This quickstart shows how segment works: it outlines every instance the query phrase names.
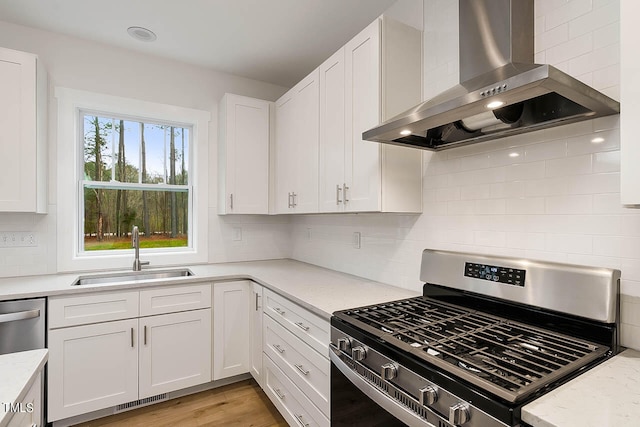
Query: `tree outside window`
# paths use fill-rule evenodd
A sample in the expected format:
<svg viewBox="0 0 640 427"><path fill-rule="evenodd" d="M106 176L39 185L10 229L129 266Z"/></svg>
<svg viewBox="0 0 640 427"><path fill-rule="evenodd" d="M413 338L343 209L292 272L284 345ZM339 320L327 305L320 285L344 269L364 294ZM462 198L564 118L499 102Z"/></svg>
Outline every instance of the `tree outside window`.
<svg viewBox="0 0 640 427"><path fill-rule="evenodd" d="M85 251L131 249L131 229L135 224L140 228L140 248L170 248L189 247L189 232L191 217L191 188L189 180L189 155L191 128L170 123L153 123L116 117L109 115L80 112L83 125L84 157L84 177L82 184L84 215L83 238L80 246Z"/></svg>

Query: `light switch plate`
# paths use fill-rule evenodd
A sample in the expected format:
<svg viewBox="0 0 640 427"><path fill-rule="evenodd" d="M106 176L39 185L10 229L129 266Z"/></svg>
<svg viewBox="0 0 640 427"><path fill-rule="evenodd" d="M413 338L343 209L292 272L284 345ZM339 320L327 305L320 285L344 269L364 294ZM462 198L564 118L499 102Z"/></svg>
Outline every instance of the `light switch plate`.
<svg viewBox="0 0 640 427"><path fill-rule="evenodd" d="M353 235L353 247L356 249L360 249L361 247L361 232L354 232Z"/></svg>

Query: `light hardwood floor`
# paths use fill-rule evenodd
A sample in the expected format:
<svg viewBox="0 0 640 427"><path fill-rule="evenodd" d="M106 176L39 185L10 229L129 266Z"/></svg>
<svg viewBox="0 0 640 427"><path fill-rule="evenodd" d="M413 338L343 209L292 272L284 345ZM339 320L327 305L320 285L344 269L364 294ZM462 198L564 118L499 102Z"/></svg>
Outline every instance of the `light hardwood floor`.
<svg viewBox="0 0 640 427"><path fill-rule="evenodd" d="M240 382L149 406L81 424L78 426L85 427L113 427L117 426L138 427L152 426L157 427L235 426L240 427L284 427L288 425L267 397L254 380L245 380Z"/></svg>

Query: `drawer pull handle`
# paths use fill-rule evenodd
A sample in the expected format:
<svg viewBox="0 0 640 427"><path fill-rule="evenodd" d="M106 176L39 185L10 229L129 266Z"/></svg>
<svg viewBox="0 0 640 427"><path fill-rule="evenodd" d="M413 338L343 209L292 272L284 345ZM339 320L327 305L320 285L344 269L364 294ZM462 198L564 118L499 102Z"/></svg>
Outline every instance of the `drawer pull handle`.
<svg viewBox="0 0 640 427"><path fill-rule="evenodd" d="M131 342L131 346L133 349L134 345L134 331L132 327L130 331Z"/></svg>
<svg viewBox="0 0 640 427"><path fill-rule="evenodd" d="M275 311L281 315L285 315L285 311L278 307L277 307L273 309L275 310Z"/></svg>
<svg viewBox="0 0 640 427"><path fill-rule="evenodd" d="M302 365L294 364L294 365L303 375L307 376L310 372L311 371L306 370Z"/></svg>
<svg viewBox="0 0 640 427"><path fill-rule="evenodd" d="M309 424L305 422L302 416L302 415L295 414L295 416L299 423L304 427L308 427L309 425Z"/></svg>
<svg viewBox="0 0 640 427"><path fill-rule="evenodd" d="M279 388L275 389L274 390L275 394L282 400L285 398L285 394L282 393Z"/></svg>
<svg viewBox="0 0 640 427"><path fill-rule="evenodd" d="M146 347L147 343L147 327L145 324L144 329L144 344Z"/></svg>
<svg viewBox="0 0 640 427"><path fill-rule="evenodd" d="M281 348L281 346L277 344L274 344L273 346L278 352L282 354L283 353L285 352L285 349Z"/></svg>
<svg viewBox="0 0 640 427"><path fill-rule="evenodd" d="M309 327L300 322L296 322L298 323L296 323L294 324L303 330L306 331L310 330L309 329Z"/></svg>

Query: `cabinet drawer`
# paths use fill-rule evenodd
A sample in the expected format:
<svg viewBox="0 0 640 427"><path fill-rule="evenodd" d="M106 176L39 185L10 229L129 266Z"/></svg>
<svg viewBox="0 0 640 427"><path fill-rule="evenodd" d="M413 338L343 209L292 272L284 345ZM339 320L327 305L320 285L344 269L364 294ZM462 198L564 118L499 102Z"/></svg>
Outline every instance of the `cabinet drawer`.
<svg viewBox="0 0 640 427"><path fill-rule="evenodd" d="M157 288L140 291L140 316L146 316L199 309L207 308L211 308L211 284L196 285L178 286Z"/></svg>
<svg viewBox="0 0 640 427"><path fill-rule="evenodd" d="M265 323L264 351L272 360L313 403L325 414L330 414L330 361L322 356L304 343L271 318L266 316Z"/></svg>
<svg viewBox="0 0 640 427"><path fill-rule="evenodd" d="M301 425L307 427L330 427L329 419L322 414L312 403L276 365L269 357L264 357L265 386L264 390L281 414L287 421L289 425L296 426Z"/></svg>
<svg viewBox="0 0 640 427"><path fill-rule="evenodd" d="M281 296L265 288L264 297L265 302L264 307L265 312L291 332L325 357L329 358L328 347L330 340L329 335L330 327L329 322L312 313Z"/></svg>
<svg viewBox="0 0 640 427"><path fill-rule="evenodd" d="M138 317L139 309L139 296L138 291L132 292L118 292L100 293L77 296L49 297L48 322L50 329L124 319Z"/></svg>

